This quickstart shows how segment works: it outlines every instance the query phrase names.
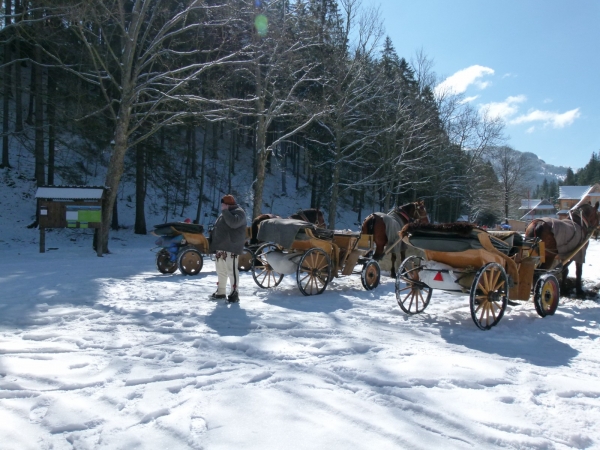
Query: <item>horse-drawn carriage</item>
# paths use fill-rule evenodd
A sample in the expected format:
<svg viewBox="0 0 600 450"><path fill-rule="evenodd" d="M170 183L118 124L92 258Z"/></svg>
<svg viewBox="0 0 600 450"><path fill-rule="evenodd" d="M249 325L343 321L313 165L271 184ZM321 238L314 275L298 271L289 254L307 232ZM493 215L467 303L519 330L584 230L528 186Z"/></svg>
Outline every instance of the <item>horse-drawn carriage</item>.
<svg viewBox="0 0 600 450"><path fill-rule="evenodd" d="M159 236L155 244L161 248L156 254L156 264L159 271L164 274L173 273L179 268L184 275L197 275L203 267L203 256L209 256L209 242L205 235L203 226L186 222L171 222L163 224L156 225L152 234ZM240 271L251 271L254 253L260 244L256 237L258 226L263 220L280 217L272 214L264 214L253 220L252 227L246 227L246 242L243 253L238 258L238 267ZM305 209L293 214L290 218L308 221L320 228L325 228L323 213L317 209Z"/></svg>
<svg viewBox="0 0 600 450"><path fill-rule="evenodd" d="M152 233L160 237L156 240L156 245L162 248L157 252L156 259L156 267L162 274L173 273L179 268L184 275L197 275L201 270L203 266L203 255L209 254L209 244L207 239L204 235L204 227L200 225L183 222L172 222L154 226L156 227Z"/></svg>
<svg viewBox="0 0 600 450"><path fill-rule="evenodd" d="M293 219L267 219L261 223L258 233L258 240L265 242L254 252L252 275L257 285L263 288L272 288L280 284L285 274L296 274L298 288L305 296L321 294L333 278L358 273L354 268L358 265L362 266L360 272L362 284L365 289L370 290L378 286L380 278L380 269L377 262L366 257L373 249L372 236L350 231L338 231L322 229L311 223Z"/></svg>
<svg viewBox="0 0 600 450"><path fill-rule="evenodd" d="M560 294L559 279L563 278L565 268L585 247L593 230L598 224L596 212L590 205L584 205L580 217L580 223L572 222L573 227L581 227L583 223L588 223L581 238L565 253L557 252L555 238L549 239L529 233L524 237L517 232L488 232L470 224L444 224L438 225L419 223L408 224L401 232L402 242L417 249L420 254L407 257L399 267L396 282L396 298L399 306L407 314L421 313L428 305L434 288L461 294L468 293L472 320L480 329L488 330L500 321L510 300L528 301L533 293L533 303L538 314L542 317L554 314L558 306Z"/></svg>

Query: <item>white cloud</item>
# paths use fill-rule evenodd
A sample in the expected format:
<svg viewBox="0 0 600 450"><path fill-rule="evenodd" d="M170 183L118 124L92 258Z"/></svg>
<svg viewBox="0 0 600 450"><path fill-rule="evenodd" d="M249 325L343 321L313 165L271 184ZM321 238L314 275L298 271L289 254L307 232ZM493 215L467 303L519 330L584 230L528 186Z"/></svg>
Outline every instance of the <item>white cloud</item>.
<svg viewBox="0 0 600 450"><path fill-rule="evenodd" d="M481 89L485 89L489 84L489 82L484 82L479 79L487 75L492 75L495 73L493 69L478 65L474 65L457 72L435 87L435 94L440 95L446 93L460 94L465 92L470 85L474 84Z"/></svg>
<svg viewBox="0 0 600 450"><path fill-rule="evenodd" d="M464 99L459 103L464 104L472 102L478 98L480 97L477 94L476 96L472 96L464 98Z"/></svg>
<svg viewBox="0 0 600 450"><path fill-rule="evenodd" d="M517 113L519 104L524 102L528 99L523 95L519 95L517 96L510 96L502 102L493 102L481 105L481 109L486 110L491 117L505 119Z"/></svg>
<svg viewBox="0 0 600 450"><path fill-rule="evenodd" d="M551 126L554 128L563 128L571 124L580 116L579 107L561 114L556 112L536 110L531 111L526 114L516 118L509 123L514 124L518 124L534 122L541 122L546 126Z"/></svg>
<svg viewBox="0 0 600 450"><path fill-rule="evenodd" d="M534 132L535 130L535 126L532 126L530 127L525 131L530 134Z"/></svg>

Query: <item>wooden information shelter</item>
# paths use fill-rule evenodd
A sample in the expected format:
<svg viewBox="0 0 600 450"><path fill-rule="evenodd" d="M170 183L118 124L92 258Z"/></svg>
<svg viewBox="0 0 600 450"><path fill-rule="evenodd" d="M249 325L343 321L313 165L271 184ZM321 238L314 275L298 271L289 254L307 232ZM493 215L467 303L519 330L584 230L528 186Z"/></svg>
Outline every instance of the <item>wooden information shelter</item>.
<svg viewBox="0 0 600 450"><path fill-rule="evenodd" d="M45 253L45 228L95 228L97 256L102 256L102 206L105 193L107 189L105 187L91 186L43 186L38 188L35 197L37 201L37 209L39 221L40 239L40 253Z"/></svg>

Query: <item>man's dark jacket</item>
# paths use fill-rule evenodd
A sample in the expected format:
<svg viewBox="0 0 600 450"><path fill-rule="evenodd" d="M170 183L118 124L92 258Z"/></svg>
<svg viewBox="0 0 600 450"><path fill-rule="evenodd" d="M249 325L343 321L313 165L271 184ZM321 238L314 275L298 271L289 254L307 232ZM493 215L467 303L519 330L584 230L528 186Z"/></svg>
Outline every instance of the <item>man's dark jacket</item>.
<svg viewBox="0 0 600 450"><path fill-rule="evenodd" d="M216 221L211 235L210 252L221 251L231 252L238 255L242 254L244 247L244 243L246 239L246 215L243 209L237 205L233 205L222 211Z"/></svg>

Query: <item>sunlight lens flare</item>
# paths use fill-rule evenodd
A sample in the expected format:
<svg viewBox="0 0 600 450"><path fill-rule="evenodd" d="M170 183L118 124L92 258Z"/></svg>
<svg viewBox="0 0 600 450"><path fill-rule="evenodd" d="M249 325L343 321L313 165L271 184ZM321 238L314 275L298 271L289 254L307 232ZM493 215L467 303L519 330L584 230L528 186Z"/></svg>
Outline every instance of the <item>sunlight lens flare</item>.
<svg viewBox="0 0 600 450"><path fill-rule="evenodd" d="M255 19L255 27L257 31L257 33L261 36L266 36L268 29L268 21L267 17L261 14L262 15L258 15Z"/></svg>

